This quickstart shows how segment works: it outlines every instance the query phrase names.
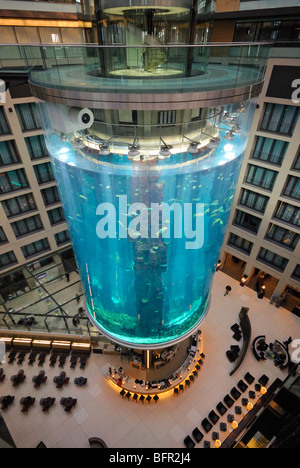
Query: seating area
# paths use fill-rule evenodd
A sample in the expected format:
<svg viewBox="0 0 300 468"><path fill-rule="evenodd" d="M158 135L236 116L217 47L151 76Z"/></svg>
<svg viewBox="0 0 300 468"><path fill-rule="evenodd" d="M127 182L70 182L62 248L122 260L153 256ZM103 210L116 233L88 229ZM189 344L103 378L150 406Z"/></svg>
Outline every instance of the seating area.
<svg viewBox="0 0 300 468"><path fill-rule="evenodd" d="M220 437L225 437L229 435L228 430L237 427L231 424L236 423L235 419L245 414L249 411L248 406L250 400L258 400L261 396L261 389L267 385L269 381L269 377L264 374L256 381L254 377L248 371L244 376L244 378L239 380L233 388L224 397L216 406L216 408L211 410L208 415L199 422L202 429L196 426L192 431L192 435L188 435L183 439L184 446L188 449L193 448L203 440L203 448L210 448L212 442L219 448L221 444ZM211 441L207 439L211 433ZM254 384L254 389L249 387Z"/></svg>
<svg viewBox="0 0 300 468"><path fill-rule="evenodd" d="M36 349L32 350L26 349L22 351L18 349L7 349L7 362L10 361L10 365L24 365L32 366L37 365L37 368L46 365L50 368L55 366L56 362L59 362L59 367L65 365L69 353L43 351ZM48 385L48 377L44 369L37 372L31 379L34 389L38 391L42 386ZM35 395L31 395L20 398L21 412L26 413L34 406L37 399ZM20 387L25 382L26 378L24 369L19 369L17 373L10 376L10 381L13 387ZM52 379L57 389L61 389L70 382L70 377L66 375L66 372L62 371ZM50 409L54 406L56 399L54 396L39 398L39 405L44 413L48 413ZM15 395L4 395L0 397L1 410L8 411L15 401ZM60 399L63 406L66 412L71 412L72 408L77 404L77 399L70 397ZM84 369L90 354L85 353L85 355L76 352L76 363L78 360ZM88 379L83 376L74 377L74 384L78 387L82 387L87 385ZM6 377L3 368L0 368L0 382L4 382ZM27 353L28 359L25 358Z"/></svg>
<svg viewBox="0 0 300 468"><path fill-rule="evenodd" d="M266 344L266 335L259 335L253 340L252 345L252 352L257 361L271 359L269 360L273 360L275 366L280 368L282 370L286 369L290 363L290 356L287 347L276 339L274 343Z"/></svg>

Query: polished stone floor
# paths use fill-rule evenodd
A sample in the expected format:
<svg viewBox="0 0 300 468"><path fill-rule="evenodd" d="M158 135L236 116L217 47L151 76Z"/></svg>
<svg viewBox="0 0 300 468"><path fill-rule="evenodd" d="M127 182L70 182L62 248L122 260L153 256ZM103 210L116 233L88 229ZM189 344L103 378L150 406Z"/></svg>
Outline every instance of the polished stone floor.
<svg viewBox="0 0 300 468"><path fill-rule="evenodd" d="M22 368L27 376L25 382L17 388L13 388L10 379L11 375L16 374L20 367L16 365L1 364L7 377L0 385L0 395L15 395L15 402L8 410L2 411L2 415L15 443L18 448L34 448L41 440L48 448L89 448L88 437L101 437L109 448L184 448L183 440L197 426L201 429L200 423L248 371L257 379L264 374L268 376L270 385L277 377L284 379L288 373L275 367L272 360L257 362L253 356L250 349L241 367L233 377L228 376L233 366L227 359L225 354L230 345L238 343L232 339L231 325L238 320L238 315L242 306L249 307L249 316L251 323L253 340L257 335L265 334L267 343L277 339L281 341L290 336L295 340L300 338L300 319L285 309L272 306L267 299L260 300L252 289L240 287L238 282L219 271L215 276L209 313L201 328L202 332L205 357L204 364L198 377L192 385L177 397L171 394L160 399L158 403L142 404L122 399L118 390L109 383L105 376L109 366L117 367L121 365L119 356L92 354L84 370L70 368L70 364L68 360L63 369L70 378L69 384L64 389L56 389L53 379L62 369L50 368L46 360L43 368L48 376L47 382L38 389L33 388L32 377L42 369L36 363L30 368L25 360ZM61 397L69 397L78 398L76 407L67 414L59 403ZM26 413L21 412L20 398L29 395L36 397L36 404ZM56 397L56 402L47 415L39 405L39 399L47 396ZM74 385L74 378L82 375L88 378L87 386L81 388ZM225 287L230 283L232 292L224 298ZM212 431L203 437L212 443ZM229 431L220 434L220 441L229 435ZM225 414L216 425L226 420ZM235 417L238 423L243 414ZM203 440L196 447L203 448ZM254 389L254 382L248 389Z"/></svg>

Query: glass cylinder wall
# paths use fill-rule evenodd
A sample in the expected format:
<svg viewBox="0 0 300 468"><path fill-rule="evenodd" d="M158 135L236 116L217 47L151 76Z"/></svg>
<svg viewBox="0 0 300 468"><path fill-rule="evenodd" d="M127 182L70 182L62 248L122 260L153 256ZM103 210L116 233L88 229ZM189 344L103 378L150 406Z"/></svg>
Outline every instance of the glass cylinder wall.
<svg viewBox="0 0 300 468"><path fill-rule="evenodd" d="M208 311L212 283L225 231L255 106L254 102L250 101L208 108L164 111L144 111L84 109L49 103L40 104L46 132L46 139L67 221L76 258L84 288L89 313L94 324L114 341L138 348L153 348L181 340L198 327Z"/></svg>

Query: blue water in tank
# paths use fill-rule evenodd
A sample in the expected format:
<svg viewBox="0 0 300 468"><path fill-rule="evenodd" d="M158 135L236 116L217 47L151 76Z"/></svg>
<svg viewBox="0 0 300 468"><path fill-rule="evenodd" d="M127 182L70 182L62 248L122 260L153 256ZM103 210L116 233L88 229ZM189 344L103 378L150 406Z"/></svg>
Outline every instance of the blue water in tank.
<svg viewBox="0 0 300 468"><path fill-rule="evenodd" d="M76 149L71 142L61 142L59 136L48 127L46 134L46 139L74 251L85 293L87 308L93 323L113 340L137 347L153 347L175 342L190 333L204 318L208 310L212 283L233 199L252 118L254 105L246 108L241 124L242 130L232 141L225 140L226 124L220 130L221 141L216 149L208 151L208 157L199 158L187 152L176 153L166 160L147 163L137 163L115 152L96 161L92 156L83 156L82 149ZM149 222L153 203L163 203L183 208L187 205L194 207L189 220L194 224L201 217L203 241L201 248L187 248L189 238L175 234L175 216L171 216L165 225L150 237L142 237L137 229L129 229L136 213L129 212L133 203L144 203ZM99 206L115 207L115 214L105 212L107 224L100 225L109 231L109 237L99 238L99 222L105 218L100 215ZM47 110L46 106L41 110L45 117ZM183 218L182 233L185 233ZM202 208L197 211L196 204Z"/></svg>

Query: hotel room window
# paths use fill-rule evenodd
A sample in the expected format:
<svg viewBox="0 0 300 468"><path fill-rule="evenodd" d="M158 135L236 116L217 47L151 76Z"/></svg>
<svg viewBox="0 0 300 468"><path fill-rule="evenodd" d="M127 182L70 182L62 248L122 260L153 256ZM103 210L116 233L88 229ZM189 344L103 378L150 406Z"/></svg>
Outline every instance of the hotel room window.
<svg viewBox="0 0 300 468"><path fill-rule="evenodd" d="M11 252L5 253L0 255L0 269L2 269L17 263L17 260L13 251L9 251Z"/></svg>
<svg viewBox="0 0 300 468"><path fill-rule="evenodd" d="M14 141L13 140L10 140L6 141L0 142L0 167L20 163L20 158Z"/></svg>
<svg viewBox="0 0 300 468"><path fill-rule="evenodd" d="M44 238L44 239L34 242L23 247L21 249L25 258L27 258L38 254L44 251L50 250L50 246L47 238Z"/></svg>
<svg viewBox="0 0 300 468"><path fill-rule="evenodd" d="M252 156L253 159L255 159L271 163L276 165L281 166L288 147L288 143L283 141L259 136L256 141L256 144Z"/></svg>
<svg viewBox="0 0 300 468"><path fill-rule="evenodd" d="M23 132L27 131L36 130L41 128L41 120L38 108L35 102L30 103L18 104L15 107L20 124Z"/></svg>
<svg viewBox="0 0 300 468"><path fill-rule="evenodd" d="M0 174L0 194L8 193L24 189L28 187L28 183L26 179L25 173L23 169L17 169L19 170L10 171L3 173Z"/></svg>
<svg viewBox="0 0 300 468"><path fill-rule="evenodd" d="M3 107L0 107L0 135L6 135L11 133L9 126L6 119L5 113Z"/></svg>
<svg viewBox="0 0 300 468"><path fill-rule="evenodd" d="M30 155L31 160L34 160L42 158L49 157L49 154L46 147L45 140L43 135L36 135L38 136L33 136L25 139L28 151Z"/></svg>
<svg viewBox="0 0 300 468"><path fill-rule="evenodd" d="M261 125L260 130L265 131L277 133L291 136L297 123L298 118L300 113L300 108L293 106L289 106L280 104L276 104L268 103L266 106L264 116Z"/></svg>
<svg viewBox="0 0 300 468"><path fill-rule="evenodd" d="M289 260L275 253L264 248L261 248L260 252L257 258L264 263L265 263L283 272Z"/></svg>
<svg viewBox="0 0 300 468"><path fill-rule="evenodd" d="M7 217L9 218L11 217L20 215L20 214L35 210L37 209L34 199L32 194L25 194L27 195L23 195L3 201L2 205Z"/></svg>
<svg viewBox="0 0 300 468"><path fill-rule="evenodd" d="M278 172L271 170L258 166L253 165L249 165L248 172L246 178L246 182L250 184L261 188L270 191L272 191L274 187L278 174Z"/></svg>

